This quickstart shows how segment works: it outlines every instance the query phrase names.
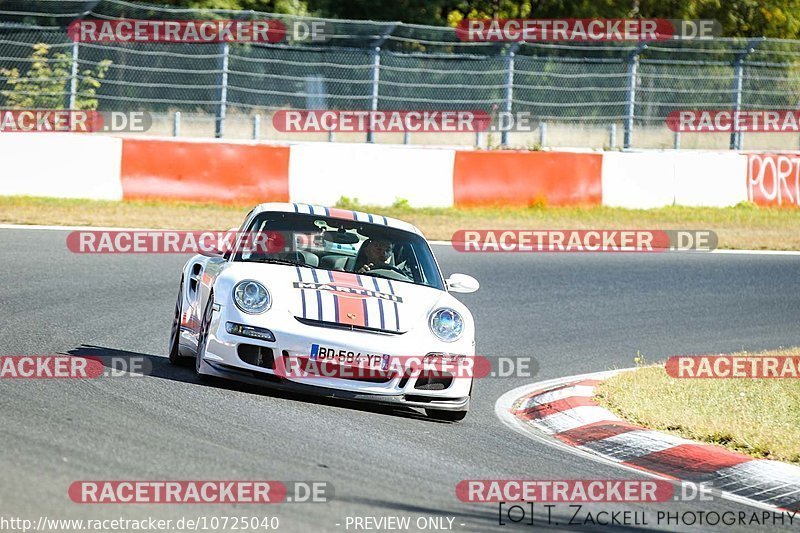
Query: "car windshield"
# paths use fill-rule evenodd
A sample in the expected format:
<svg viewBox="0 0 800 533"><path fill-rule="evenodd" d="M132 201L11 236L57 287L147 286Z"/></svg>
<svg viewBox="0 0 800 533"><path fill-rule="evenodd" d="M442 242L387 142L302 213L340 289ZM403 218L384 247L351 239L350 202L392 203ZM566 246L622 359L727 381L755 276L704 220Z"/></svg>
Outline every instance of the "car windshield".
<svg viewBox="0 0 800 533"><path fill-rule="evenodd" d="M265 212L257 215L249 225L234 254L233 261L287 264L379 277L436 288L444 291L442 278L429 246L424 238L415 233L375 224L314 215L283 212Z"/></svg>

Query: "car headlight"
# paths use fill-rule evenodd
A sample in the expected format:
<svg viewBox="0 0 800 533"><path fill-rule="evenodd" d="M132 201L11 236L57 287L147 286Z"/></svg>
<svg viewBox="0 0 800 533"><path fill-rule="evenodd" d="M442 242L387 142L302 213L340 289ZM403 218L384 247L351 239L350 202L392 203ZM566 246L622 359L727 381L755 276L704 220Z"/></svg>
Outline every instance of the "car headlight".
<svg viewBox="0 0 800 533"><path fill-rule="evenodd" d="M433 334L443 341L448 342L452 342L458 340L463 333L464 325L463 319L459 313L452 309L448 308L443 308L435 310L430 316L429 326Z"/></svg>
<svg viewBox="0 0 800 533"><path fill-rule="evenodd" d="M235 285L233 289L233 298L237 307L244 312L250 314L257 314L262 313L271 307L271 299L269 291L259 282L252 280L245 280Z"/></svg>

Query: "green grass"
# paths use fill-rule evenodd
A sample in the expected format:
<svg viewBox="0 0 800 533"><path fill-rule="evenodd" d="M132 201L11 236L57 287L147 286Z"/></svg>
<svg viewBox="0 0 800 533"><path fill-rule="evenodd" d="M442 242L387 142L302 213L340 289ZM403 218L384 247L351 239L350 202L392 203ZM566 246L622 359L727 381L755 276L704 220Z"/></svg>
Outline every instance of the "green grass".
<svg viewBox="0 0 800 533"><path fill-rule="evenodd" d="M728 208L670 207L642 210L602 207L545 207L413 208L400 199L391 207L366 206L344 198L339 203L340 207L359 209L405 220L418 226L430 240L449 240L457 229L679 229L713 230L719 235L719 248L800 250L800 211L789 209L760 208L748 203ZM251 205L246 206L168 202L125 202L16 197L0 197L0 223L107 226L188 229L226 229L238 226Z"/></svg>
<svg viewBox="0 0 800 533"><path fill-rule="evenodd" d="M759 458L765 458L800 464L800 379L679 379L668 377L662 365L645 367L615 376L601 383L596 389L599 402L622 418L639 425L696 440L715 444ZM798 355L800 347L750 355Z"/></svg>

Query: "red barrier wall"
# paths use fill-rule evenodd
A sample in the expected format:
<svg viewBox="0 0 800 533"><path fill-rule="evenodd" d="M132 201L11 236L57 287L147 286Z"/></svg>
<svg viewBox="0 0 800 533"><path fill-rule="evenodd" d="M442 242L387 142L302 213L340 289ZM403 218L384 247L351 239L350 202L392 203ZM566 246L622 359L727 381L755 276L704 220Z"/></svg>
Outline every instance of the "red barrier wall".
<svg viewBox="0 0 800 533"><path fill-rule="evenodd" d="M527 206L532 204L559 205L599 205L602 200L601 172L602 168L602 155L592 153L499 151L457 151L455 156L454 173L454 202L456 206L495 205L506 205Z"/></svg>
<svg viewBox="0 0 800 533"><path fill-rule="evenodd" d="M289 201L288 175L289 169L289 147L285 146L215 142L192 142L180 141L124 138L122 149L121 177L124 200L139 199L161 199L252 204L267 201Z"/></svg>
<svg viewBox="0 0 800 533"><path fill-rule="evenodd" d="M800 154L748 154L747 179L748 200L763 206L800 207Z"/></svg>

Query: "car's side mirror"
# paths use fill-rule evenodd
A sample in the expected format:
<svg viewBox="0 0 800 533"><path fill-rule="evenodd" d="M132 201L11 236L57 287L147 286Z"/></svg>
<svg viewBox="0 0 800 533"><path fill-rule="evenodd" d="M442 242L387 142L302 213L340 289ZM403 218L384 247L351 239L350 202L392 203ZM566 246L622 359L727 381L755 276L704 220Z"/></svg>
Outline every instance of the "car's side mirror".
<svg viewBox="0 0 800 533"><path fill-rule="evenodd" d="M473 277L465 274L453 273L446 281L447 288L450 292L461 293L471 293L477 291L480 286L479 282Z"/></svg>

